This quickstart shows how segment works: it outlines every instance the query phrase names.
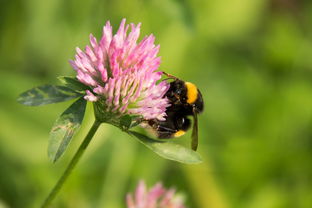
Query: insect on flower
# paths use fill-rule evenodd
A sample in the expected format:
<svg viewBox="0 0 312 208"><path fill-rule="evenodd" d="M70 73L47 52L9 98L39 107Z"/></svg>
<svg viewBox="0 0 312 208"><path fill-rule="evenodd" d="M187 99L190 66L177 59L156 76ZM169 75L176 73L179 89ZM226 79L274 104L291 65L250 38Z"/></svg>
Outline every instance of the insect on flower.
<svg viewBox="0 0 312 208"><path fill-rule="evenodd" d="M137 116L139 123L143 120L142 126L147 124L155 130L158 138L169 138L182 136L190 127L191 121L186 117L191 116L194 118L192 139L192 149L196 151L198 140L198 129L197 114L203 111L203 100L200 92L195 85L189 82L185 82L178 78L161 71L157 71L160 64L160 57L156 57L159 50L159 45L154 45L154 35L146 36L141 42L137 43L140 31L140 24L136 25L133 24L125 25L125 19L123 19L117 33L113 36L111 24L107 22L103 29L103 36L99 42L90 34L90 40L91 46L86 46L84 52L78 48L76 49L77 53L74 60L70 62L77 73L77 79L82 83L89 87L84 98L87 100L95 103L95 111L98 119L118 125L118 119L125 115ZM163 74L174 80L170 83L165 80L160 81ZM107 121L107 117L113 118L117 118L116 122L112 120ZM131 31L127 32L130 27Z"/></svg>
<svg viewBox="0 0 312 208"><path fill-rule="evenodd" d="M184 135L186 131L190 128L191 123L187 116L193 116L193 124L192 141L191 146L193 150L197 150L198 142L198 120L197 115L203 111L204 105L202 95L198 88L192 83L184 81L174 76L164 72L165 76L166 75L175 81L170 82L170 87L164 96L166 98L169 100L170 106L166 110L166 120L162 121L155 119L149 120L148 123L156 132L157 136L162 139L177 137Z"/></svg>

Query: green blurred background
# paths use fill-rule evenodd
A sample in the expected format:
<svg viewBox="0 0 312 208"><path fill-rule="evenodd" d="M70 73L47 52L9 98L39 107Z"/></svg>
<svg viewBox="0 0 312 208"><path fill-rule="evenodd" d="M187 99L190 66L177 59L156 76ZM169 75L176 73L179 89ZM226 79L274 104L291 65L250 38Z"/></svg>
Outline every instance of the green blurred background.
<svg viewBox="0 0 312 208"><path fill-rule="evenodd" d="M32 87L46 83L57 84L57 75L75 75L67 61L74 57L76 45L82 48L88 43L88 34L92 33L99 38L105 21L110 20L115 30L124 16L128 22L142 22L142 35L154 33L161 48L162 63L161 69L189 81L196 83L201 90L205 101L205 112L199 117L200 135L199 151L205 161L200 165L185 165L162 159L133 139L111 126L102 125L81 161L55 201L53 207L87 208L92 207L125 208L125 194L134 189L139 179L144 179L149 186L161 180L166 187L174 187L185 196L187 207L195 208L312 208L312 0L180 0L137 0L129 1L89 0L45 0L2 0L0 10L0 93L1 97L0 118L0 207L38 207L61 174L93 121L91 104L81 129L63 158L54 165L48 160L47 151L48 134L54 121L71 102L33 108L20 105L15 101L18 94ZM191 138L189 133L178 141L188 146Z"/></svg>

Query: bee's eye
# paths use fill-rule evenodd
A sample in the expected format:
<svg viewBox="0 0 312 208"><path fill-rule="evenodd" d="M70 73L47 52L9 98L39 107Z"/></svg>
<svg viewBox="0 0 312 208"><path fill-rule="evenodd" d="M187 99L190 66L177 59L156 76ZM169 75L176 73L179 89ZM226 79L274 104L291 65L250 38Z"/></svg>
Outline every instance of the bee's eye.
<svg viewBox="0 0 312 208"><path fill-rule="evenodd" d="M181 94L181 92L182 94L181 89L177 89L176 92L176 94Z"/></svg>

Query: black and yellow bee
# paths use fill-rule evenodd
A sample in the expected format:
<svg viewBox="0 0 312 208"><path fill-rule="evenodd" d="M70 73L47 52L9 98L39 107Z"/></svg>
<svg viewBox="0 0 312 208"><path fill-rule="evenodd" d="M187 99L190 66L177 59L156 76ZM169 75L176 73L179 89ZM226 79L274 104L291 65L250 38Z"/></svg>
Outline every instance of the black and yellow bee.
<svg viewBox="0 0 312 208"><path fill-rule="evenodd" d="M192 141L191 146L193 150L196 150L198 145L198 121L197 114L203 112L204 104L201 92L198 89L193 83L183 81L171 75L164 72L168 77L174 79L174 81L170 82L170 87L164 96L168 98L170 105L166 110L167 117L165 121L153 120L149 120L148 123L157 133L157 137L162 139L178 137L184 135L186 131L190 128L191 122L188 116L193 116L194 119L193 124Z"/></svg>

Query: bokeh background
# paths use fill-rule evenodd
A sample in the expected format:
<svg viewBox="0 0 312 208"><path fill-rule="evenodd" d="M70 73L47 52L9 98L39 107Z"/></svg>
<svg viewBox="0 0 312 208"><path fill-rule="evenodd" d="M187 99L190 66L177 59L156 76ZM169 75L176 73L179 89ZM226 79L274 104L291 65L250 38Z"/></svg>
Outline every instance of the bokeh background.
<svg viewBox="0 0 312 208"><path fill-rule="evenodd" d="M154 33L161 48L162 63L161 69L198 85L202 92L206 104L204 113L199 117L200 137L199 151L205 161L199 165L185 165L163 159L114 127L103 124L76 169L55 201L53 207L76 208L125 208L125 194L133 190L140 179L144 179L149 187L161 180L166 187L174 187L185 197L187 207L195 208L312 208L312 2L308 0L152 0L115 1L105 0L45 0L2 0L0 8L0 97L0 208L11 208L38 207L59 177L88 130L93 120L92 109L90 104L81 129L63 158L54 165L48 160L47 151L48 134L54 121L71 102L33 108L19 105L16 101L18 94L32 87L46 83L57 84L57 75L75 75L68 62L74 55L76 46L83 48L88 42L88 34L92 33L99 38L105 21L110 20L115 30L124 16L128 22L142 22L142 35ZM190 133L176 141L189 146L190 137Z"/></svg>

